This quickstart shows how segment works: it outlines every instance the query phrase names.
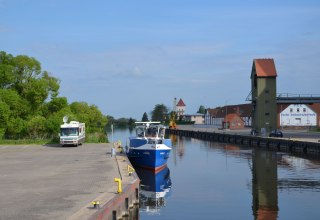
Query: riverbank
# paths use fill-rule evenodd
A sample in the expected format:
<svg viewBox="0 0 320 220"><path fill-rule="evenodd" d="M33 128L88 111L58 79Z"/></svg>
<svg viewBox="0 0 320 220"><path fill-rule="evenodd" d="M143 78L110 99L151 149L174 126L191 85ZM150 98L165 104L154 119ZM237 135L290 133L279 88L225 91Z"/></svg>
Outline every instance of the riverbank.
<svg viewBox="0 0 320 220"><path fill-rule="evenodd" d="M0 145L0 164L1 168L0 175L0 198L0 219L94 219L98 218L105 219L112 219L114 215L118 216L129 215L134 203L137 203L138 199L136 195L136 191L139 187L139 179L135 174L130 176L127 170L129 162L125 157L118 155L115 157L111 157L111 144L84 144L77 147L61 147L58 145L26 145L12 146ZM122 193L118 194L118 186L113 178L118 178L122 179ZM93 209L93 201L100 201L100 209Z"/></svg>
<svg viewBox="0 0 320 220"><path fill-rule="evenodd" d="M235 130L225 129L219 129L215 127L206 125L181 125L176 129L179 130L197 131L204 132L210 132L226 134L250 136L251 134L250 135L251 128L247 128ZM283 130L283 135L284 135L283 139L284 139L309 142L319 143L320 141L320 133L318 132L314 132L306 130Z"/></svg>
<svg viewBox="0 0 320 220"><path fill-rule="evenodd" d="M276 151L280 151L284 152L304 154L310 156L320 156L320 145L319 138L317 135L312 138L307 138L299 136L291 137L285 137L281 138L273 137L253 136L249 134L244 130L238 131L232 130L204 131L205 130L200 131L197 127L185 127L184 129L180 127L181 128L166 130L167 134L190 137L214 142L221 142L235 144L264 148ZM307 137L313 137L314 133ZM297 135L301 135L299 132Z"/></svg>

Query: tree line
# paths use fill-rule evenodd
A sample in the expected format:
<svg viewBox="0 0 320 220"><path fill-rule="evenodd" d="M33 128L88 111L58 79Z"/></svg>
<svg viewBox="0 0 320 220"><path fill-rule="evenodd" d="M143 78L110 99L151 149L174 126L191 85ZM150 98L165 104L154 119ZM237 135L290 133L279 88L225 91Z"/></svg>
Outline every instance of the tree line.
<svg viewBox="0 0 320 220"><path fill-rule="evenodd" d="M162 104L156 104L152 111L151 112L151 121L158 121L165 124L169 124L170 119L175 116L175 121L176 119L177 123L184 124L188 124L189 122L184 121L183 117L181 115L178 119L177 113L173 111L169 111L168 107L166 105ZM146 122L150 120L147 113L145 111L142 116L142 117L141 121ZM206 110L204 106L202 105L200 105L199 110L196 112L200 114L205 114L206 112ZM192 122L189 123L192 124Z"/></svg>
<svg viewBox="0 0 320 220"><path fill-rule="evenodd" d="M67 98L59 96L60 80L52 76L48 71L42 70L40 62L34 58L24 55L19 55L15 56L0 50L0 139L17 139L28 138L43 139L54 138L58 136L59 130L63 116L67 115L69 119L86 123L86 129L87 133L105 133L104 130L108 121L107 116L102 114L96 105L90 105L85 102L73 102L69 104Z"/></svg>

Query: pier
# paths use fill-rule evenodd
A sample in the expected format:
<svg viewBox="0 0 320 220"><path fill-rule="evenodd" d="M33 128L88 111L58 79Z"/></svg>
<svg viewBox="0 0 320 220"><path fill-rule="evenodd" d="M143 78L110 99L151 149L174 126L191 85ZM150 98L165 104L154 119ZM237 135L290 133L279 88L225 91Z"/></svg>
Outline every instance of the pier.
<svg viewBox="0 0 320 220"><path fill-rule="evenodd" d="M23 219L27 220L46 219L88 219L92 220L97 219L102 219L111 220L126 217L126 219L137 219L139 208L137 204L139 203L139 185L140 181L135 172L129 169L130 163L126 157L118 152L113 157L111 154L111 144L84 144L77 147L62 147L58 145L25 145L13 146L0 145L0 163L1 167L0 176L0 195L1 199L0 204L0 219ZM119 183L114 180L121 179L121 191L119 191Z"/></svg>
<svg viewBox="0 0 320 220"><path fill-rule="evenodd" d="M238 131L227 131L221 130L217 131L202 131L196 128L189 127L182 129L168 129L167 132L168 134L172 134L180 136L190 137L214 142L220 142L229 143L254 147L260 147L281 152L296 153L308 155L320 156L320 143L318 139L292 138L279 138L256 136L248 135L247 133L239 131L240 132L236 133Z"/></svg>

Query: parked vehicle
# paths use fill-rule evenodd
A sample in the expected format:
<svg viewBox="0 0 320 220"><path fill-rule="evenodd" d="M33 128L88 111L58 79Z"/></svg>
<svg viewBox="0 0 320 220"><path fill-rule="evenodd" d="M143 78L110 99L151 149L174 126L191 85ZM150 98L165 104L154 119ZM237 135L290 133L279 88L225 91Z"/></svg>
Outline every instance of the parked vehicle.
<svg viewBox="0 0 320 220"><path fill-rule="evenodd" d="M283 135L282 131L275 129L277 130L272 130L270 134L269 133L269 137L283 137Z"/></svg>
<svg viewBox="0 0 320 220"><path fill-rule="evenodd" d="M69 123L67 123L68 119L69 118L65 116L63 119L64 125L63 123L60 127L60 143L62 146L65 145L73 145L77 146L85 141L85 123L80 123L76 121L72 121Z"/></svg>
<svg viewBox="0 0 320 220"><path fill-rule="evenodd" d="M256 136L258 134L256 130L257 129L252 128L254 129L251 129L250 134L254 136Z"/></svg>

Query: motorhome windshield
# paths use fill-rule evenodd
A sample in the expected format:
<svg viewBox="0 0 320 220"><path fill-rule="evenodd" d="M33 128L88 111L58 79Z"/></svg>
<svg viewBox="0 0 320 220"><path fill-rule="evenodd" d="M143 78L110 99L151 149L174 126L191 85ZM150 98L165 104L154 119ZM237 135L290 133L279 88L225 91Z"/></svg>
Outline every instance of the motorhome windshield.
<svg viewBox="0 0 320 220"><path fill-rule="evenodd" d="M78 128L61 128L61 136L78 136Z"/></svg>

